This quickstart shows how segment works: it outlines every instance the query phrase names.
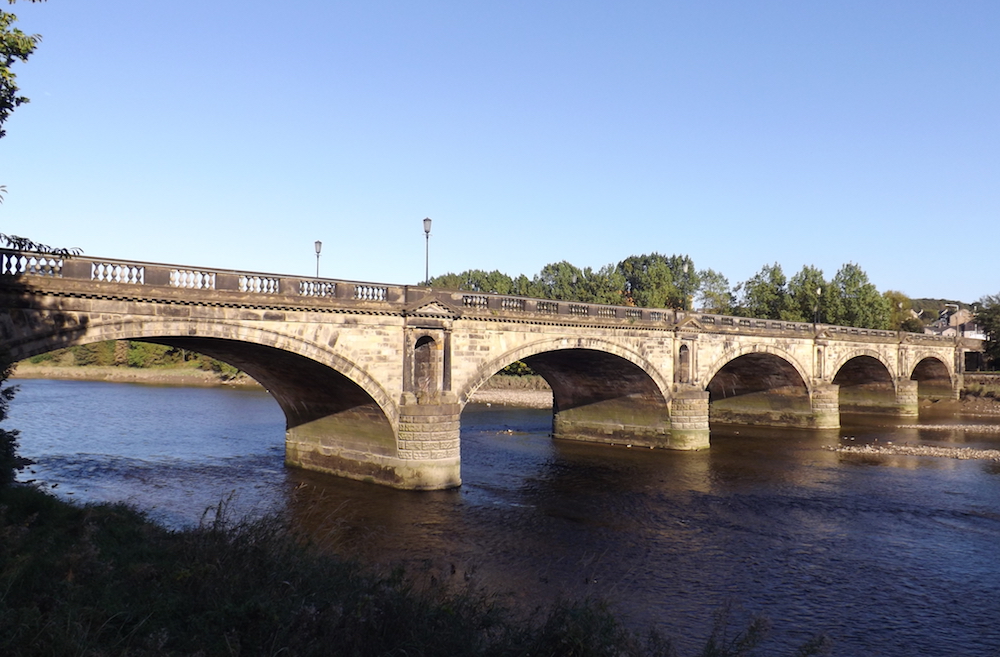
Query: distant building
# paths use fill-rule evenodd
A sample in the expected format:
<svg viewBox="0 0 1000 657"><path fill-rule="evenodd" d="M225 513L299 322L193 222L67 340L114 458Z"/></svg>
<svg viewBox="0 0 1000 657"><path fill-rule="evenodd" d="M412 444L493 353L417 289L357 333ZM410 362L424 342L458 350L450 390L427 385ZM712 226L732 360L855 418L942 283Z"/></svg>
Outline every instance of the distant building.
<svg viewBox="0 0 1000 657"><path fill-rule="evenodd" d="M967 309L959 308L954 304L949 304L940 313L937 321L925 328L925 333L947 337L953 337L958 336L979 339L985 339L985 335L981 326L976 323L972 312Z"/></svg>

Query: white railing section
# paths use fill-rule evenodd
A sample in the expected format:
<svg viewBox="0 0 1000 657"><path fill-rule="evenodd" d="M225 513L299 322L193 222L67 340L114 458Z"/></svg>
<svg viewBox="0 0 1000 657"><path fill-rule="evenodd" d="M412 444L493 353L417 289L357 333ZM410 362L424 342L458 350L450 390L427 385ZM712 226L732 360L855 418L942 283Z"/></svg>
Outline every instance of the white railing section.
<svg viewBox="0 0 1000 657"><path fill-rule="evenodd" d="M299 283L299 295L310 297L336 297L336 283L328 281L308 280L301 280Z"/></svg>
<svg viewBox="0 0 1000 657"><path fill-rule="evenodd" d="M145 269L143 266L135 265L113 263L95 262L91 262L91 280L120 283L143 285Z"/></svg>
<svg viewBox="0 0 1000 657"><path fill-rule="evenodd" d="M216 281L216 274L213 272L208 272L193 270L172 269L170 272L169 283L171 287L175 287L189 289L215 289Z"/></svg>
<svg viewBox="0 0 1000 657"><path fill-rule="evenodd" d="M373 301L385 301L387 297L388 287L359 284L356 284L354 298L358 300Z"/></svg>
<svg viewBox="0 0 1000 657"><path fill-rule="evenodd" d="M239 277L239 291L244 293L249 292L263 294L278 294L280 289L279 278L256 275L245 275L241 274Z"/></svg>
<svg viewBox="0 0 1000 657"><path fill-rule="evenodd" d="M4 253L0 264L0 274L11 275L17 275L26 274L43 276L60 277L62 273L63 261L60 257L30 254L16 254Z"/></svg>
<svg viewBox="0 0 1000 657"><path fill-rule="evenodd" d="M462 300L464 307L484 309L488 307L489 296L481 295L463 295Z"/></svg>
<svg viewBox="0 0 1000 657"><path fill-rule="evenodd" d="M598 307L596 313L598 317L607 318L613 318L617 316L616 308L603 306L602 307Z"/></svg>
<svg viewBox="0 0 1000 657"><path fill-rule="evenodd" d="M526 308L526 300L522 298L503 297L501 300L501 309L510 312L524 312Z"/></svg>

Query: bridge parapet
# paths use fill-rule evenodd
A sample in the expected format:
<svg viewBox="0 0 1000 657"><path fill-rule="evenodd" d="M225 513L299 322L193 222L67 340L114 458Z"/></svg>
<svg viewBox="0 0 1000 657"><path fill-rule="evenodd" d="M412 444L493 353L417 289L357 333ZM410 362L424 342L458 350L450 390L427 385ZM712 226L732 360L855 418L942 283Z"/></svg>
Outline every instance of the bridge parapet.
<svg viewBox="0 0 1000 657"><path fill-rule="evenodd" d="M172 265L80 256L68 258L36 253L0 250L0 276L33 276L100 283L114 283L148 288L162 287L193 291L237 292L243 294L398 303L405 303L406 287L364 282L283 276L275 274Z"/></svg>
<svg viewBox="0 0 1000 657"><path fill-rule="evenodd" d="M0 249L0 277L40 276L44 278L118 284L147 288L172 288L179 291L226 292L265 297L276 304L307 300L320 303L376 305L389 312L404 312L415 304L439 301L457 316L484 319L548 319L560 322L629 324L693 332L747 334L842 340L879 341L895 340L912 344L938 345L956 342L956 338L885 330L741 317L686 311L535 298L479 292L448 291L424 287L262 273L82 256L65 257L47 254ZM959 341L968 350L980 350L982 342L961 337Z"/></svg>

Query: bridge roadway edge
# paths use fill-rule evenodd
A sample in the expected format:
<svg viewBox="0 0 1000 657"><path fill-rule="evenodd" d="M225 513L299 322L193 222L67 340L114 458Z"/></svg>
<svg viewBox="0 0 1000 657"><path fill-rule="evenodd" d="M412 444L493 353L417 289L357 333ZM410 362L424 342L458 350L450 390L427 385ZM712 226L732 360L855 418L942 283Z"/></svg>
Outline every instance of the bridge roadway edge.
<svg viewBox="0 0 1000 657"><path fill-rule="evenodd" d="M708 448L712 381L734 361L750 364L731 378L752 376L761 363L793 379L798 376L809 405L796 419L769 411L743 417L743 421L829 428L839 426L837 373L866 358L869 368L856 368L855 380L883 368L878 384L891 389L881 411L906 416L914 413L921 384L908 378L929 360L954 395L961 383L963 353L978 346L970 342L931 340L918 335L624 307L602 306L396 286L215 271L212 289L172 285L178 271L201 276L212 272L141 263L118 265L75 258L57 266L12 274L6 259L0 277L0 337L18 359L65 346L110 339L129 339L207 347L264 383L286 415L286 462L291 465L402 488L435 489L460 486L460 413L476 390L497 370L516 360L524 360L544 374L554 389L553 435L557 438L637 444L676 449ZM93 280L110 266L143 272L145 281ZM301 290L321 290L319 296L304 296Z"/></svg>

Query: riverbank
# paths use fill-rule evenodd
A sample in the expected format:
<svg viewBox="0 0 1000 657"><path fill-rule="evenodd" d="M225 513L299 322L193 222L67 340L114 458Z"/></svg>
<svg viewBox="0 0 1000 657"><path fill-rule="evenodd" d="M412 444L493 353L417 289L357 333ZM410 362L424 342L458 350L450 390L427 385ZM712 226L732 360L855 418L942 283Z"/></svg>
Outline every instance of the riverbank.
<svg viewBox="0 0 1000 657"><path fill-rule="evenodd" d="M220 505L219 516L192 530L170 531L151 522L141 513L121 504L76 506L29 486L0 488L0 586L0 655L86 654L91 655L404 655L549 655L612 656L673 655L669 641L654 635L644 639L626 629L604 604L596 601L566 602L534 611L530 618L500 604L494 596L459 583L443 582L416 585L397 569L386 575L369 572L355 563L314 551L277 519L231 522ZM828 643L817 638L812 654L821 654Z"/></svg>
<svg viewBox="0 0 1000 657"><path fill-rule="evenodd" d="M260 384L242 372L234 377L226 377L217 372L188 367L158 368L143 368L92 366L63 366L20 362L11 379L45 379L99 381L153 385L210 387L215 386L263 389ZM550 408L552 404L552 394L541 377L495 377L474 394L473 402L529 408Z"/></svg>
<svg viewBox="0 0 1000 657"><path fill-rule="evenodd" d="M18 364L11 379L43 379L101 381L155 385L188 386L202 387L221 386L248 388L262 388L259 383L242 372L234 377L228 377L216 372L189 367L151 368L143 368L100 366L63 366L44 364L34 364L22 361Z"/></svg>

